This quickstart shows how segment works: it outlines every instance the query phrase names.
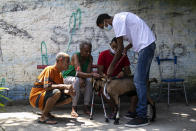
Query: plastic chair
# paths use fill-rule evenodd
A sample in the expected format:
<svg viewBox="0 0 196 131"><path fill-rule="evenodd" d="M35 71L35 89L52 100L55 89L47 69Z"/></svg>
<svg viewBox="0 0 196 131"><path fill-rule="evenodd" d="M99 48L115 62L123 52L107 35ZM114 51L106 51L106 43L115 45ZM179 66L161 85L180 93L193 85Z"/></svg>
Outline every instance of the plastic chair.
<svg viewBox="0 0 196 131"><path fill-rule="evenodd" d="M184 83L184 79L178 78L176 76L177 60L177 56L174 56L174 58L162 58L156 57L157 62L158 64L160 76L160 85L159 100L160 100L162 92L163 89L167 90L168 96L168 106L170 103L170 97L171 91L175 91L182 90L184 91L185 100L187 105L188 105L188 102L186 92L186 88ZM163 74L165 70L162 69L164 69L163 64L165 62L173 63L173 71L169 73L172 73L173 75L174 76L169 78L165 78L164 79ZM163 88L163 84L167 84L167 88Z"/></svg>

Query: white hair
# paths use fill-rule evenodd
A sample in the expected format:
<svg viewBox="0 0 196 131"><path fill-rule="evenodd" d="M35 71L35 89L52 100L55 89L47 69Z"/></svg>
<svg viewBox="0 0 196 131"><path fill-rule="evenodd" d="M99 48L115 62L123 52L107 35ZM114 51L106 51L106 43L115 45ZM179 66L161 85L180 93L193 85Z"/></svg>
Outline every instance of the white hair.
<svg viewBox="0 0 196 131"><path fill-rule="evenodd" d="M69 60L69 55L68 54L63 52L59 52L56 56L56 63L61 57L63 59L68 58Z"/></svg>

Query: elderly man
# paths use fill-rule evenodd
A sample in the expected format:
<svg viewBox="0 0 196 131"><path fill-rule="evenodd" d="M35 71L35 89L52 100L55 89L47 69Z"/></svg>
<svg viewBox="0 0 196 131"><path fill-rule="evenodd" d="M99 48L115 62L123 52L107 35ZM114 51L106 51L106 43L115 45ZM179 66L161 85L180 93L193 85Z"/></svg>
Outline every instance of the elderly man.
<svg viewBox="0 0 196 131"><path fill-rule="evenodd" d="M62 105L70 103L72 99L69 97L75 95L72 85L69 85L63 84L63 78L61 72L68 69L70 58L68 57L70 56L65 53L59 52L56 57L56 61L55 65L46 67L37 78L35 84L34 82L34 87L32 87L30 94L29 101L30 99L30 103L35 109L35 107L39 108L42 112L42 114L38 121L40 123L51 124L55 124L58 122L50 119L53 117L55 117L54 116L50 114L50 112L54 106Z"/></svg>
<svg viewBox="0 0 196 131"><path fill-rule="evenodd" d="M72 107L71 116L74 117L78 117L77 110L77 103L80 95L80 91L84 92L84 113L88 115L90 114L88 107L92 93L92 86L91 79L92 77L99 78L100 76L99 74L91 72L92 69L91 68L93 60L92 56L91 55L91 50L92 46L91 43L84 41L82 41L80 45L80 52L75 53L72 57L70 67L69 65L69 69L63 72L64 82L72 80L74 84L74 88L76 92L76 94L77 95L73 96Z"/></svg>
<svg viewBox="0 0 196 131"><path fill-rule="evenodd" d="M123 49L124 49L124 53L126 53L128 49L132 47L135 52L139 53L137 65L134 75L134 83L136 87L138 98L138 103L136 111L138 116L134 119L128 122L128 123L124 125L130 127L135 127L144 126L149 124L147 117L147 80L149 79L149 75L151 63L154 55L156 45L155 44L155 40L156 40L155 36L146 23L138 16L137 15L130 12L120 12L122 13L118 13L113 16L109 16L108 14L102 14L98 16L97 21L97 26L101 28L102 29L111 30L113 27L117 41L117 45L118 43L117 51L107 71L107 76L111 76L114 71L114 67L117 62L120 58L121 54L123 53ZM131 43L128 46L124 48L123 41L125 40Z"/></svg>

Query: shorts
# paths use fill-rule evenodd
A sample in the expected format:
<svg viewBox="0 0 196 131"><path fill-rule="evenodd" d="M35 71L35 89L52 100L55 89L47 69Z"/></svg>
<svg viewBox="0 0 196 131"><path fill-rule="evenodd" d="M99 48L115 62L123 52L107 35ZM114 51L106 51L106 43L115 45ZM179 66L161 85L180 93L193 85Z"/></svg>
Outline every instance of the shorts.
<svg viewBox="0 0 196 131"><path fill-rule="evenodd" d="M49 97L50 98L51 97L56 93L60 91L61 92L61 96L57 102L57 103L60 102L64 101L65 100L70 97L72 96L67 95L62 91L61 91L58 89L52 89L54 90L46 91L44 98L43 107L44 108L46 103ZM39 107L39 100L40 98L39 95L36 101L36 107Z"/></svg>

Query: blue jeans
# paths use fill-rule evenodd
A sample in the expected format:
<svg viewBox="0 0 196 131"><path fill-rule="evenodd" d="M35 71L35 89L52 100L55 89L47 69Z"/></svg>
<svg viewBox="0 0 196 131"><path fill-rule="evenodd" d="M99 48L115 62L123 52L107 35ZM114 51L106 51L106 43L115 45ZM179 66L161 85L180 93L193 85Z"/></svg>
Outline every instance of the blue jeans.
<svg viewBox="0 0 196 131"><path fill-rule="evenodd" d="M153 43L143 49L139 52L138 60L136 68L134 75L134 84L135 84L138 97L138 104L136 110L138 118L139 117L146 118L147 110L147 81L149 78L149 74L150 68L154 54L156 46L154 42Z"/></svg>

